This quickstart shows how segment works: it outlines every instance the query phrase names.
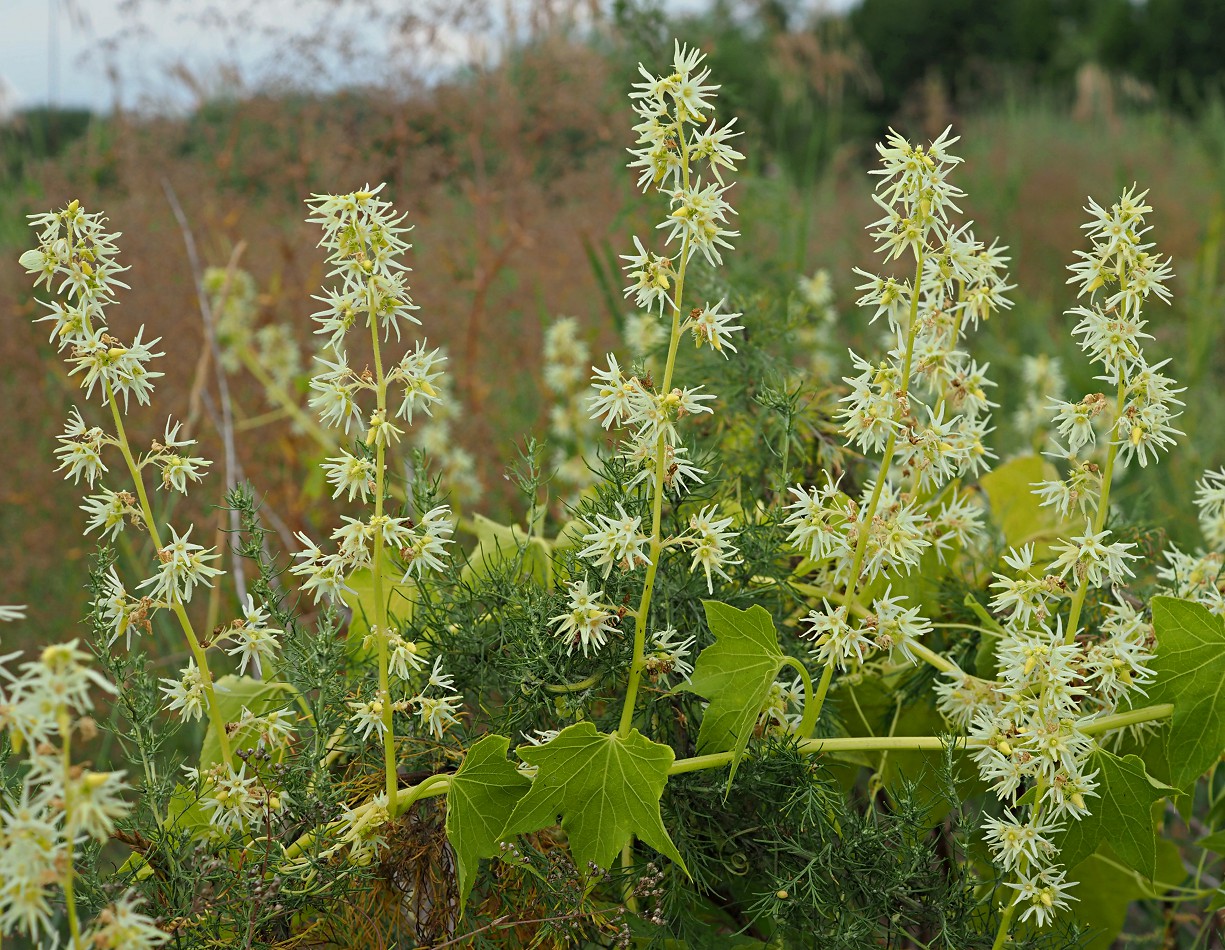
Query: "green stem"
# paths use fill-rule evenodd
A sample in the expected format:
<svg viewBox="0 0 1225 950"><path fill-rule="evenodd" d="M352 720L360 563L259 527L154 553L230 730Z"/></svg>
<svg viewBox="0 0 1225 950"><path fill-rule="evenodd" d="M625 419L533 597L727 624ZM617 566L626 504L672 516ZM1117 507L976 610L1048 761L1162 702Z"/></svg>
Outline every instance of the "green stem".
<svg viewBox="0 0 1225 950"><path fill-rule="evenodd" d="M252 374L272 399L287 413L325 450L335 451L339 442L313 418L301 408L297 401L291 398L284 388L277 384L261 365L248 346L244 345L237 348L238 355L245 368Z"/></svg>
<svg viewBox="0 0 1225 950"><path fill-rule="evenodd" d="M633 653L626 693L618 728L620 736L627 736L631 728L637 693L645 663L644 657L647 620L653 593L654 583L662 550L662 544L660 540L664 467L664 440L661 434L657 447L657 459L655 489L652 512L652 535L650 543L650 562L647 568L643 590L635 620L635 632Z"/></svg>
<svg viewBox="0 0 1225 950"><path fill-rule="evenodd" d="M923 661L945 673L959 674L963 672L956 664L917 641L911 640L907 643L907 648Z"/></svg>
<svg viewBox="0 0 1225 950"><path fill-rule="evenodd" d="M555 694L566 694L583 691L596 685L602 676L599 672L576 682L568 684L549 684L544 687L546 691Z"/></svg>
<svg viewBox="0 0 1225 950"><path fill-rule="evenodd" d="M795 657L784 656L782 666L790 666L798 671L804 686L805 703L801 721L794 733L804 740L810 738L819 712L819 705L814 701L812 680L805 664Z"/></svg>
<svg viewBox="0 0 1225 950"><path fill-rule="evenodd" d="M1012 902L1004 909L1001 919L999 928L992 946L992 950L1001 950L1009 940L1012 921L1015 916L1018 904L1017 905L1014 894Z"/></svg>
<svg viewBox="0 0 1225 950"><path fill-rule="evenodd" d="M980 633L980 634L994 638L998 638L1001 634L996 630L983 627L971 624L959 623L932 623L931 626L935 629L962 629Z"/></svg>
<svg viewBox="0 0 1225 950"><path fill-rule="evenodd" d="M1114 465L1117 453L1117 443L1113 438L1109 446L1105 463L1102 473L1102 489L1092 529L1094 534L1101 533L1106 520ZM1089 587L1087 581L1082 581L1075 592L1069 616L1064 642L1069 645L1074 641L1080 617ZM1121 418L1126 392L1125 383L1121 379L1117 390L1115 414L1115 428Z"/></svg>
<svg viewBox="0 0 1225 950"><path fill-rule="evenodd" d="M394 722L389 679L388 625L387 608L382 577L384 546L382 526L385 476L385 447L384 440L379 433L376 437L376 474L374 523L375 527L372 574L376 629L374 638L377 646L379 692L381 708L385 779L389 818L394 820L397 813L396 793L398 786L395 747ZM380 420L386 422L386 402L387 382L382 365L377 316L372 308L368 316L372 342L376 377L376 409Z"/></svg>
<svg viewBox="0 0 1225 950"><path fill-rule="evenodd" d="M988 632L993 631L995 636L1003 636L1006 632L1003 627L972 594L967 594L963 602L965 606L971 609L982 621Z"/></svg>
<svg viewBox="0 0 1225 950"><path fill-rule="evenodd" d="M665 441L661 433L656 448L656 462L652 508L652 531L650 543L650 559L635 620L634 645L625 698L618 728L619 735L627 736L631 728L636 700L644 665L646 630L656 574L662 550L661 527L665 471ZM690 241L687 233L683 238L674 300L673 315L666 366L659 390L665 397L670 390L679 343L684 288ZM689 185L688 153L682 121L678 118L682 155L682 175L685 188Z"/></svg>
<svg viewBox="0 0 1225 950"><path fill-rule="evenodd" d="M936 736L869 736L801 739L798 749L805 754L863 751L940 751L950 741L960 745L965 740ZM1098 718L1081 729L1085 734L1094 735L1135 724L1169 718L1173 712L1172 704L1161 704ZM398 791L395 798L397 809L400 813L418 800L448 794L453 776L444 772L427 778L417 785ZM675 760L668 768L669 776L728 766L736 756L736 752L728 751ZM287 848L284 857L290 860L303 854L318 836L318 832L309 832Z"/></svg>
<svg viewBox="0 0 1225 950"><path fill-rule="evenodd" d="M938 751L944 748L949 739L937 736L884 736L871 737L814 738L802 740L797 744L801 753L808 754L860 751ZM669 768L669 776L728 766L736 756L734 750L691 757L674 761Z"/></svg>
<svg viewBox="0 0 1225 950"><path fill-rule="evenodd" d="M846 590L842 599L844 606L849 606L856 597L860 573L866 551L867 541L896 447L896 429L889 435L868 508L860 528ZM899 389L899 395L908 394L908 390L914 346L918 324L918 303L924 258L924 248L916 252L916 274L913 287L909 318L908 334Z"/></svg>
<svg viewBox="0 0 1225 950"><path fill-rule="evenodd" d="M635 883L633 873L634 866L633 853L633 836L626 840L622 848L620 860L624 880L623 895L623 901L631 913L638 913L638 905L634 888Z"/></svg>
<svg viewBox="0 0 1225 950"><path fill-rule="evenodd" d="M832 661L825 664L815 695L812 700L812 715L814 723L819 717L832 680L835 665ZM809 709L805 708L805 718L809 713Z"/></svg>
<svg viewBox="0 0 1225 950"><path fill-rule="evenodd" d="M896 448L896 430L892 430L888 438L868 507L862 519L846 587L842 597L842 606L851 612L857 596L860 573L866 552L867 542ZM914 346L918 324L918 304L925 252L925 248L920 248L916 253L916 272L911 295L907 343L904 355L899 395L906 395L908 391ZM833 674L834 664L832 658L823 672L816 706L818 716Z"/></svg>
<svg viewBox="0 0 1225 950"><path fill-rule="evenodd" d="M62 886L65 898L68 921L74 950L82 950L82 939L79 920L75 901L74 884L75 873L74 862L74 832L72 826L73 788L71 753L71 725L67 705L59 705L58 720L62 741L62 750L61 757L63 772L64 796L63 800L65 839L65 856Z"/></svg>
<svg viewBox="0 0 1225 950"><path fill-rule="evenodd" d="M992 950L1000 950L1005 944L1009 938L1012 921L1015 916L1020 892L1013 893L1011 902L1004 910ZM1034 803L1031 807L1031 824L1036 827L1040 822L1044 804L1043 800L1046 787L1046 776L1040 774L1034 788L1035 793ZM1016 870L1019 878L1022 869L1028 866L1028 861L1023 855L1020 859L1024 863Z"/></svg>
<svg viewBox="0 0 1225 950"><path fill-rule="evenodd" d="M1091 721L1079 730L1086 735L1099 735L1106 732L1142 723L1158 721L1172 717L1174 710L1173 704L1166 703L1149 706L1103 716Z"/></svg>
<svg viewBox="0 0 1225 950"><path fill-rule="evenodd" d="M421 799L447 794L451 784L451 774L435 774L425 779L417 785L398 790L394 796L389 799L388 809L390 815L393 809L400 815ZM285 849L283 857L284 861L292 861L304 854L321 835L341 825L338 821L306 834Z"/></svg>
<svg viewBox="0 0 1225 950"><path fill-rule="evenodd" d="M213 678L208 663L206 652L198 637L183 605L176 600L172 600L170 606L187 638L189 647L198 667L207 702L207 712L212 729L218 737L222 758L227 768L233 771L233 761L229 737L216 700ZM142 474L131 448L113 390L106 382L106 393L116 431L118 446L124 458L136 489L144 522L157 551L161 551L163 546L144 484Z"/></svg>

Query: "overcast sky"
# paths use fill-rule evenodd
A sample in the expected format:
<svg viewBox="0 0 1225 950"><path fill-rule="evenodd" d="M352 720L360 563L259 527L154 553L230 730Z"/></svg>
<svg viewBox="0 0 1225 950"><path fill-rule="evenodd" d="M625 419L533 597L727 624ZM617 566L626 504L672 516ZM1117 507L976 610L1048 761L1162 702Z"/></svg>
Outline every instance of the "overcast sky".
<svg viewBox="0 0 1225 950"><path fill-rule="evenodd" d="M181 63L207 84L216 82L220 63L235 66L248 83L260 81L278 44L273 36L282 35L286 24L331 22L327 0L212 0L216 8L245 17L242 29L205 27L189 12L203 4L180 0L0 0L0 110L53 103L62 106L82 106L108 111L117 99L126 107L154 102L164 108L189 107L196 99L186 83L170 78L170 67ZM432 44L438 69L465 60L488 38L448 33ZM370 52L381 53L388 44L386 33L364 26L358 17L346 23L354 41ZM322 85L334 85L360 81L360 75L348 75L336 60ZM810 5L843 10L857 0L810 0ZM704 0L668 0L668 6L683 10L704 6ZM105 41L126 35L118 56L107 52ZM396 0L395 7L402 8L430 0ZM420 52L413 51L412 64L420 69ZM108 65L118 68L117 81Z"/></svg>
<svg viewBox="0 0 1225 950"><path fill-rule="evenodd" d="M159 102L188 104L191 93L168 78L170 67L180 63L205 79L216 74L220 62L237 66L246 77L256 73L274 52L274 42L260 31L282 29L284 24L304 22L324 5L314 0L214 0L214 6L252 18L251 29L237 34L201 26L191 10L196 5L175 0L145 0L133 10L131 0L0 0L0 76L19 107L52 103L64 106L82 105L101 110L110 109L117 96L126 107L151 99ZM108 41L120 40L118 56L108 50ZM118 66L118 84L111 68Z"/></svg>

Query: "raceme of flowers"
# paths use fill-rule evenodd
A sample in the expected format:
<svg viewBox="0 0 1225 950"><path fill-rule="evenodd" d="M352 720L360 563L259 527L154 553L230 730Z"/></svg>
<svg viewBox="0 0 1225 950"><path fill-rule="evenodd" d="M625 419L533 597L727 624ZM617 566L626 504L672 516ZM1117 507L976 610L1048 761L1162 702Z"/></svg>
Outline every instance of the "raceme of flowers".
<svg viewBox="0 0 1225 950"><path fill-rule="evenodd" d="M863 272L859 305L870 309L872 321L886 317L888 352L873 361L851 352L857 375L845 379L850 389L840 413L842 432L850 446L884 455L877 477L865 485L858 498L850 498L828 474L824 485L792 488L786 524L793 549L805 559L802 568L818 586L843 593L810 613L805 621L820 663L842 669L857 667L877 649L896 650L909 659L908 647L930 629L917 610L888 592L869 610L856 614L856 591L879 578L909 575L929 552L944 560L982 537L982 508L959 486L984 471L993 455L985 444L993 403L986 394L994 383L960 344L969 330L1010 304L1003 247L978 241L968 225L951 222L963 193L949 180L961 159L949 150L958 141L946 132L927 147L913 146L894 132L878 150L882 161L874 200L886 215L869 226L885 262L907 255L914 260L915 274L911 281Z"/></svg>
<svg viewBox="0 0 1225 950"><path fill-rule="evenodd" d="M17 797L0 799L0 933L22 932L45 947L57 943L55 891L72 873L73 854L88 838L104 844L130 806L123 796L128 789L123 772L97 772L73 762L73 743L91 740L98 730L91 717L94 690L112 694L115 688L88 665L90 658L75 641L46 647L37 660L24 662L15 674L4 668L17 654L0 657L0 729L6 731L15 750L24 750L27 765ZM164 945L171 937L137 909L140 902L134 894L125 891L82 932L77 934L91 946L122 946L140 950ZM21 608L0 607L0 620L13 621L23 618Z"/></svg>
<svg viewBox="0 0 1225 950"><path fill-rule="evenodd" d="M153 518L146 478L159 490L185 494L204 477L211 462L194 454L181 422L170 419L145 453L131 447L122 421L133 395L139 405L149 406L158 372L152 368L157 340L145 340L143 328L126 344L108 328L108 310L119 288L118 235L106 231L104 216L87 213L75 201L62 211L33 216L40 243L20 260L38 284L63 297L46 304L53 337L89 400L95 396L110 412L112 428L91 424L73 407L55 453L65 477L87 486L85 532L112 542L129 526L150 532L157 556L149 576L129 585L112 565L105 572L96 608L108 627L111 646L122 639L126 647L151 630L156 613L170 610L182 627L192 654L179 675L160 679L165 709L186 721L209 719L222 749L222 761L186 772L216 835L247 834L287 808L288 796L270 765L292 739L298 716L287 707L256 714L244 707L234 723L220 721L207 650L220 648L236 660L239 675L267 673L276 663L282 631L272 626L268 609L248 594L241 617L201 640L183 607L222 575L219 552L192 541L194 525L163 535ZM405 580L444 568L453 525L442 505L412 518L382 513L383 477L376 464L403 433L394 419L412 425L414 412L428 414L439 397L439 354L419 343L375 379L349 371L341 342L360 314L385 338L415 320L404 280L402 221L373 189L345 196L317 196L312 205L342 291L327 291L328 309L315 315L329 341L330 357L312 384L314 405L324 422L347 430L354 421L365 421L365 439L323 464L336 495L367 502L378 491L377 511L371 518L348 518L333 533L338 553L326 556L304 536L295 572L315 599L339 600L352 573L372 566L375 552L384 549L401 564ZM5 867L0 892L0 929L49 934L52 916L51 887L70 872L72 844L86 834L104 841L127 807L121 799L122 775L68 768L69 735L90 732L88 686L114 691L104 678L89 670L75 642L46 649L40 662L24 664L8 696L0 696L0 722L31 760L21 801L2 811ZM384 625L371 629L386 644L386 671L403 684L416 684L404 698L352 702L355 734L385 733L392 708L414 714L422 732L439 737L456 722L461 703L438 659L429 675L415 676L426 662L419 649ZM154 946L168 939L125 895L96 921L97 940L118 939L112 946ZM373 392L376 404L366 417L358 407L361 396ZM2 608L0 620L20 619L19 608ZM236 753L229 748L231 735L251 743ZM121 471L131 487L105 487ZM386 411L389 390L400 402L393 416ZM373 727L369 709L380 711Z"/></svg>
<svg viewBox="0 0 1225 950"><path fill-rule="evenodd" d="M696 252L710 265L722 264L722 253L738 233L726 227L734 210L724 196L731 187L721 176L744 157L729 145L734 121L718 127L713 102L718 87L707 83L711 71L702 67L703 54L676 43L672 74L659 78L640 66L643 79L631 94L639 138L629 168L641 170L637 184L667 197L671 211L657 227L664 232L664 254L648 250L640 238L634 237L635 254L622 255L630 282L624 293L645 310L670 311L671 325L667 362L658 385L644 375L625 372L614 354L608 354L606 369L594 368L590 414L607 430L617 425L627 435L620 454L636 471L629 487L641 484L647 489L651 514L629 512L620 504L588 525L579 556L605 579L613 569L628 571L656 565L660 554L669 547L688 552L693 570L701 570L711 590L714 576L727 578L727 568L738 563L731 517L720 517L714 505L690 515L686 533L665 539L659 536L659 514L665 492L679 501L708 474L693 464L680 431L685 418L711 414L715 395L698 388L672 385L678 341L685 335L725 356L736 351L733 341L741 314L726 309L726 299L682 311L686 269ZM556 618L558 635L586 650L604 645L612 612L580 581L572 585L570 611ZM637 622L641 641L650 601L645 598Z"/></svg>
<svg viewBox="0 0 1225 950"><path fill-rule="evenodd" d="M1169 266L1144 241L1145 195L1129 188L1108 211L1090 201L1091 220L1084 226L1092 245L1069 270L1090 305L1069 311L1082 348L1101 368L1100 380L1115 387L1115 400L1096 392L1075 403L1052 397L1053 430L1067 442L1047 452L1066 470L1066 476L1034 485L1035 494L1065 518L1083 519L1083 533L1056 541L1045 564L1031 543L1004 556L1011 574L995 574L991 606L1004 623L997 649L998 677L986 682L954 668L937 688L944 715L968 730L978 771L1008 807L1004 817L986 819L986 838L1001 869L1011 873L1021 918L1047 922L1074 897L1053 840L1068 824L1088 814L1099 791L1091 756L1098 743L1086 730L1095 719L1131 706L1152 682L1155 639L1151 623L1124 593L1133 576L1134 544L1118 540L1105 524L1114 467L1155 462L1180 433L1171 424L1181 403L1173 380L1158 371L1169 361L1151 364L1144 354L1142 309L1151 294L1168 301ZM1091 630L1079 626L1085 598L1092 589L1109 589L1113 596L1101 605L1106 618ZM1201 484L1200 503L1212 524L1212 473ZM1020 794L1035 789L1032 803L1019 805Z"/></svg>

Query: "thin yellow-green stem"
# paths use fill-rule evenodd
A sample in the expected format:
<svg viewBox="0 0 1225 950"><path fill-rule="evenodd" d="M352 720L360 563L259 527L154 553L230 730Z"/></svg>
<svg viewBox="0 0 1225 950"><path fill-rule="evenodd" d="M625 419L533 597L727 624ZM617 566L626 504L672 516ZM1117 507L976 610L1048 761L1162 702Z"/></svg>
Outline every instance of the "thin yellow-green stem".
<svg viewBox="0 0 1225 950"><path fill-rule="evenodd" d="M859 575L863 564L868 538L896 447L896 430L892 430L888 437L882 460L867 510L861 523L846 588L841 599L843 607L850 612L858 591ZM926 249L921 247L916 253L916 274L912 288L907 343L904 355L899 395L907 395L908 391L914 346L918 323L918 302ZM818 716L833 674L834 662L831 658L823 672L817 705Z"/></svg>
<svg viewBox="0 0 1225 950"><path fill-rule="evenodd" d="M942 672L953 674L959 674L963 672L956 664L922 644L912 640L905 646L917 657Z"/></svg>
<svg viewBox="0 0 1225 950"><path fill-rule="evenodd" d="M787 656L783 660L783 666L791 666L799 672L804 688L805 701L801 720L794 733L803 739L810 738L820 709L820 704L815 701L811 676L805 664L795 657Z"/></svg>
<svg viewBox="0 0 1225 950"><path fill-rule="evenodd" d="M71 752L71 722L66 704L59 706L58 719L62 742L61 759L62 763L64 792L63 803L65 838L65 856L62 886L65 898L68 922L74 950L82 950L82 938L75 900L74 884L75 872L74 864L73 817L72 812L74 803Z"/></svg>
<svg viewBox="0 0 1225 950"><path fill-rule="evenodd" d="M198 667L206 699L207 711L211 727L218 738L223 761L229 770L233 771L233 758L225 721L222 717L216 699L213 678L208 663L206 652L183 605L176 599L171 599L170 607L187 639L189 647ZM143 475L132 451L112 387L106 383L106 394L116 431L118 446L124 458L135 486L146 528L158 552L162 551L163 546L143 480Z"/></svg>
<svg viewBox="0 0 1225 950"><path fill-rule="evenodd" d="M655 488L652 510L652 536L650 542L650 562L647 568L643 590L635 620L635 632L633 654L625 698L617 732L624 737L630 732L639 684L644 666L646 627L662 545L660 538L664 469L664 440L662 434L658 440Z"/></svg>
<svg viewBox="0 0 1225 950"><path fill-rule="evenodd" d="M247 346L241 346L236 350L244 366L256 379L277 404L288 414L324 449L335 451L338 441L312 417L280 386L271 377L261 365Z"/></svg>
<svg viewBox="0 0 1225 950"><path fill-rule="evenodd" d="M815 738L802 740L797 744L800 753L811 755L823 753L869 751L940 751L950 741L940 736L885 736L881 737L857 737ZM730 765L737 754L732 751L695 756L674 761L668 771L669 776Z"/></svg>
<svg viewBox="0 0 1225 950"><path fill-rule="evenodd" d="M597 684L601 677L601 673L596 673L581 680L574 683L564 684L549 684L544 687L546 691L555 694L565 694L584 691L591 688Z"/></svg>
<svg viewBox="0 0 1225 950"><path fill-rule="evenodd" d="M372 566L376 629L375 634L379 667L378 674L384 756L385 780L389 817L394 820L397 812L396 792L398 787L395 747L394 722L389 679L388 628L387 609L382 576L384 545L382 527L385 473L385 443L379 433L376 437L376 471L373 554ZM377 317L372 308L369 318L376 376L376 405L378 417L385 422L387 382L382 366Z"/></svg>
<svg viewBox="0 0 1225 950"><path fill-rule="evenodd" d="M855 599L870 530L896 448L896 428L889 435L868 508L863 519L856 545L846 589L842 599L843 605L848 607ZM924 260L924 249L920 248L916 254L916 274L912 290L907 343L904 354L903 365L898 395L908 395L912 358L918 323L918 303Z"/></svg>
<svg viewBox="0 0 1225 950"><path fill-rule="evenodd" d="M829 689L836 664L831 660L825 664L815 695L812 700L812 714L814 722L818 719ZM807 708L804 715L808 714Z"/></svg>
<svg viewBox="0 0 1225 950"><path fill-rule="evenodd" d="M803 739L797 744L801 754L813 754L862 751L940 751L950 740L944 736L869 736ZM1173 712L1172 704L1158 704L1152 706L1101 717L1081 728L1084 733L1094 735L1136 724L1169 718ZM439 773L425 779L417 785L399 790L393 800L400 812L419 800L446 794L451 787L452 777L449 773ZM669 776L729 766L737 755L734 751L702 755L676 760L668 768ZM284 859L291 860L302 855L321 834L336 825L329 825L304 835L286 849ZM953 744L961 744L965 739L952 739ZM524 769L525 774L532 775L534 770Z"/></svg>
<svg viewBox="0 0 1225 950"><path fill-rule="evenodd" d="M447 794L451 785L451 774L436 774L426 778L417 785L398 790L388 801L389 815L393 810L398 814L403 813L415 803L425 798ZM284 850L283 860L292 861L305 853L320 836L342 824L337 821L305 834Z"/></svg>
<svg viewBox="0 0 1225 950"><path fill-rule="evenodd" d="M625 698L617 732L625 737L631 729L638 690L644 666L646 629L658 565L663 548L661 536L662 508L666 474L664 437L662 433L657 440L649 558L642 594L635 618L634 645ZM675 293L668 354L659 392L665 396L670 390L679 345L684 286L689 254L690 240L687 233L683 236ZM679 137L681 144L681 165L684 188L689 188L689 160L683 118L678 115Z"/></svg>
<svg viewBox="0 0 1225 950"><path fill-rule="evenodd" d="M623 895L623 900L627 908L633 913L637 913L638 909L637 897L634 889L635 883L633 872L634 868L633 851L633 836L626 840L622 848L620 859L621 868L624 874Z"/></svg>
<svg viewBox="0 0 1225 950"><path fill-rule="evenodd" d="M1001 917L1000 925L993 943L992 950L1002 950L1009 938L1012 922L1017 912L1019 891L1012 895L1011 901L1005 908ZM1031 806L1032 816L1032 824L1037 825L1040 821L1044 803L1043 799L1046 783L1045 776L1039 775L1036 785L1035 804ZM1021 860L1025 860L1023 855Z"/></svg>
<svg viewBox="0 0 1225 950"><path fill-rule="evenodd" d="M1015 916L1018 906L1014 895L1012 901L1005 907L1002 915L999 928L992 946L992 950L1001 950L1006 944L1010 936L1012 921Z"/></svg>
<svg viewBox="0 0 1225 950"><path fill-rule="evenodd" d="M1086 735L1096 735L1133 725L1157 721L1169 718L1173 715L1174 705L1166 703L1149 706L1099 717L1080 727L1080 731Z"/></svg>
<svg viewBox="0 0 1225 950"><path fill-rule="evenodd" d="M1102 473L1102 488L1092 528L1093 535L1102 532L1107 515L1114 463L1117 455L1117 443L1113 438L1110 443ZM1087 581L1082 581L1074 595L1064 639L1065 644L1071 644L1075 638L1080 617L1089 587ZM1121 416L1126 394L1125 385L1121 378L1116 395L1115 424L1116 429Z"/></svg>
<svg viewBox="0 0 1225 950"><path fill-rule="evenodd" d="M869 780L868 786L872 797L883 787L884 783L883 777L887 764L888 755L890 750L886 749L882 752L876 768ZM894 696L895 708L887 736L894 737L902 709L903 697L900 693Z"/></svg>

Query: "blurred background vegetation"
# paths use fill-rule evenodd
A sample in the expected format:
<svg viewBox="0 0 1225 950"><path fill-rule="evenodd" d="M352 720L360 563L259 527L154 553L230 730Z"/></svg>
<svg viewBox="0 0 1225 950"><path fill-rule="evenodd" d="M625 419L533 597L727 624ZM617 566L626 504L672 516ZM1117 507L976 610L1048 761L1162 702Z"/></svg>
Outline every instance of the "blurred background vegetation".
<svg viewBox="0 0 1225 950"><path fill-rule="evenodd" d="M166 372L152 412L134 413L138 442L159 435L167 413L186 418L211 458L222 454L199 384L204 335L189 258L168 195L181 202L204 267L235 263L255 277L261 322L286 324L309 354L311 299L324 277L302 198L386 180L391 197L416 225L413 288L430 345L446 345L461 413L453 432L474 455L485 493L476 509L503 520L522 517L504 473L526 433L544 431L548 400L540 376L542 329L558 314L576 315L597 348L612 343L624 310L615 258L650 228L656 204L642 200L623 164L633 138L626 91L640 61L661 70L675 35L708 51L727 115L738 115L747 162L733 196L743 235L730 259L730 280L743 294L792 295L801 276L828 269L845 342L859 343L868 331L855 311L852 266L875 267L864 225L876 216L870 198L873 144L890 125L912 138L933 136L950 123L963 136L965 209L981 236L1011 245L1017 307L989 324L972 346L1001 383L996 446L1002 457L1020 448L1009 430L1021 355L1045 352L1062 357L1073 395L1098 389L1070 343L1064 268L1078 245L1086 195L1107 204L1133 180L1152 190L1154 238L1176 260L1175 306L1154 312L1155 352L1174 358L1169 371L1188 386L1184 444L1119 501L1155 530L1193 545L1192 490L1202 470L1225 463L1225 359L1220 348L1225 165L1225 4L1210 0L870 0L834 13L783 0L683 6L649 0L543 0L504 6L491 22L488 3L328 0L336 19L378 16L388 29L441 37L478 21L502 25L505 38L492 53L423 77L386 73L371 59L364 85L320 92L304 80L330 35L286 28L277 45L289 78L256 87L189 76L196 100L188 111L27 109L0 126L0 311L5 315L0 380L0 603L31 603L29 629L41 636L65 636L83 611L87 556L77 490L52 473L54 440L76 395L35 317L39 312L15 258L30 243L24 215L80 198L88 209L108 212L132 271L115 326L126 335L143 322L163 338ZM241 465L285 530L313 530L334 520L317 480L304 478L319 450L269 407L254 379L233 378ZM210 493L198 489L190 503L201 518L207 516ZM144 3L144 15L165 15L179 0Z"/></svg>

